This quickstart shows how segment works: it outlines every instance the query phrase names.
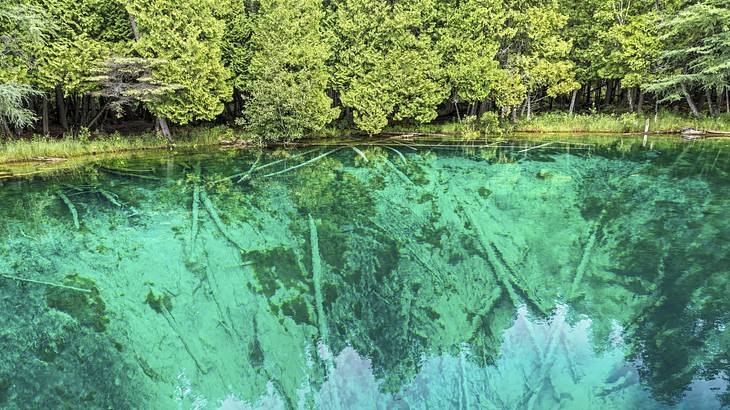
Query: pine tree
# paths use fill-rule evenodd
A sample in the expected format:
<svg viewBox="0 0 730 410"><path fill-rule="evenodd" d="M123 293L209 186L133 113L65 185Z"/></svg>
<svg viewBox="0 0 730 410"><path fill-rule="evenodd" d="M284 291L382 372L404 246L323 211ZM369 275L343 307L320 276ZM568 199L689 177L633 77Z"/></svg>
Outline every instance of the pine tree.
<svg viewBox="0 0 730 410"><path fill-rule="evenodd" d="M692 97L693 89L699 88L705 91L711 115L720 109L712 109L711 91L716 92L720 102L723 92L727 93L730 86L730 3L724 0L704 0L687 6L659 26L665 46L662 58L663 68L660 78L648 87L649 89L664 94L664 100L678 100L685 97L692 114L699 117L700 113Z"/></svg>
<svg viewBox="0 0 730 410"><path fill-rule="evenodd" d="M343 0L335 5L336 60L334 64L335 85L343 105L348 109L352 109L354 122L358 128L371 134L380 132L390 121L412 120L418 123L426 123L437 117L436 107L448 96L441 56L435 45L434 37L436 17L434 0L406 0L383 3L366 0Z"/></svg>
<svg viewBox="0 0 730 410"><path fill-rule="evenodd" d="M339 110L332 107L332 101L326 92L329 81L329 75L325 63L331 55L330 46L325 40L321 23L324 14L320 0L262 0L253 24L254 29L251 41L252 54L249 67L243 81L247 99L244 113L247 126L254 132L270 139L294 139L320 130L339 115Z"/></svg>
<svg viewBox="0 0 730 410"><path fill-rule="evenodd" d="M224 110L223 102L230 100L232 91L229 80L231 76L230 71L223 65L221 48L224 28L224 24L214 16L215 0L182 1L164 0L130 0L126 7L137 28L139 40L133 44L135 52L142 58L165 60L165 64L155 67L152 73L156 80L166 85L179 87L180 91L172 93L165 98L148 104L150 111L162 118L166 118L178 124L186 124L192 121L213 119Z"/></svg>

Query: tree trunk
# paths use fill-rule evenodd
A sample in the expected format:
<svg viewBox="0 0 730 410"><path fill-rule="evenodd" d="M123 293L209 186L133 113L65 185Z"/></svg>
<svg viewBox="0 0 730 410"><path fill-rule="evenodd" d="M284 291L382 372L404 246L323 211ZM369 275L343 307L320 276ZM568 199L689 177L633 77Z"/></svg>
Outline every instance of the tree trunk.
<svg viewBox="0 0 730 410"><path fill-rule="evenodd" d="M90 96L89 105L88 120L89 124L95 117L96 119L98 112L99 114L100 106L100 98L98 98ZM91 125L87 125L87 127L91 128Z"/></svg>
<svg viewBox="0 0 730 410"><path fill-rule="evenodd" d="M637 113L640 115L644 114L643 113L643 107L645 96L645 95L644 91L639 89L639 97L637 105Z"/></svg>
<svg viewBox="0 0 730 410"><path fill-rule="evenodd" d="M708 106L708 109L710 116L715 116L715 114L714 107L713 107L711 94L709 90L710 89L707 89L705 94Z"/></svg>
<svg viewBox="0 0 730 410"><path fill-rule="evenodd" d="M685 97L689 107L694 117L699 118L700 114L693 100L684 83L682 83L681 86L682 91Z"/></svg>
<svg viewBox="0 0 730 410"><path fill-rule="evenodd" d="M136 18L130 14L129 13L129 18L132 31L134 40L138 42L140 38L138 29L136 21Z"/></svg>
<svg viewBox="0 0 730 410"><path fill-rule="evenodd" d="M49 114L48 99L46 95L43 95L41 103L42 115L42 129L43 135L47 136L50 134L49 127Z"/></svg>
<svg viewBox="0 0 730 410"><path fill-rule="evenodd" d="M613 80L607 80L607 89L605 99L605 105L608 105L607 106L611 104L613 99L615 89Z"/></svg>
<svg viewBox="0 0 730 410"><path fill-rule="evenodd" d="M80 116L81 112L81 98L76 94L74 94L72 100L74 105L73 122L76 129L79 127L81 118Z"/></svg>
<svg viewBox="0 0 730 410"><path fill-rule="evenodd" d="M726 107L726 111L729 115L730 113L730 88L725 87L727 88L725 89Z"/></svg>
<svg viewBox="0 0 730 410"><path fill-rule="evenodd" d="M591 82L589 81L587 85L586 83L586 89L584 105L585 108L590 108L591 106L590 102L591 96Z"/></svg>
<svg viewBox="0 0 730 410"><path fill-rule="evenodd" d="M633 90L632 88L628 88L627 91L627 99L629 106L629 112L634 112L634 103Z"/></svg>
<svg viewBox="0 0 730 410"><path fill-rule="evenodd" d="M481 117L488 109L488 100L486 99L480 103L478 111L478 117Z"/></svg>
<svg viewBox="0 0 730 410"><path fill-rule="evenodd" d="M575 104L577 96L578 90L573 90L571 97L570 105L569 110L569 114L572 116L574 112Z"/></svg>
<svg viewBox="0 0 730 410"><path fill-rule="evenodd" d="M56 96L56 100L58 120L59 123L64 130L68 130L68 125L66 104L63 92L60 85L57 85L55 90Z"/></svg>
<svg viewBox="0 0 730 410"><path fill-rule="evenodd" d="M13 134L4 118L0 115L0 135L3 135L7 137L7 138L11 138Z"/></svg>
<svg viewBox="0 0 730 410"><path fill-rule="evenodd" d="M723 90L720 86L716 87L716 107L718 117L722 112L723 98Z"/></svg>
<svg viewBox="0 0 730 410"><path fill-rule="evenodd" d="M600 81L599 81L596 88L595 93L594 101L596 105L596 108L599 108L600 100L601 102L602 85Z"/></svg>
<svg viewBox="0 0 730 410"><path fill-rule="evenodd" d="M80 97L81 101L81 112L79 125L86 125L89 120L89 114L91 101L90 99L90 95L86 94Z"/></svg>
<svg viewBox="0 0 730 410"><path fill-rule="evenodd" d="M163 117L158 117L158 123L159 123L162 134L166 139L169 143L173 143L173 142L169 128L165 118Z"/></svg>
<svg viewBox="0 0 730 410"><path fill-rule="evenodd" d="M527 106L527 119L529 122L532 118L531 101L531 93L528 93L527 98L526 104Z"/></svg>

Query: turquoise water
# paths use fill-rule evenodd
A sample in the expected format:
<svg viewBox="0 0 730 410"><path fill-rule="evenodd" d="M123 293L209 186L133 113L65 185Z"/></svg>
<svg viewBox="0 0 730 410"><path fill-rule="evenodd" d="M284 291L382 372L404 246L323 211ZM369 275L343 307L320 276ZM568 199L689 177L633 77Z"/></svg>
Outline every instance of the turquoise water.
<svg viewBox="0 0 730 410"><path fill-rule="evenodd" d="M287 409L452 409L714 409L729 404L730 210L730 145L716 141L648 143L625 140L610 144L425 142L421 140L284 149L149 153L96 162L53 176L0 181L0 407L11 409Z"/></svg>

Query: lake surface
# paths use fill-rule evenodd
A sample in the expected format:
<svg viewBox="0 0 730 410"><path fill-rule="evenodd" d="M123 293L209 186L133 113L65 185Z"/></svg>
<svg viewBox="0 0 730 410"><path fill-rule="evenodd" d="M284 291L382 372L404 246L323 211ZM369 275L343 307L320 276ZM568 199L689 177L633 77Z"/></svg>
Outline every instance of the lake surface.
<svg viewBox="0 0 730 410"><path fill-rule="evenodd" d="M588 409L714 409L729 404L730 330L730 145L721 142L649 141L623 139L610 144L416 141L385 141L349 146L149 153L91 163L54 176L0 181L0 408L235 409L319 408L328 409Z"/></svg>

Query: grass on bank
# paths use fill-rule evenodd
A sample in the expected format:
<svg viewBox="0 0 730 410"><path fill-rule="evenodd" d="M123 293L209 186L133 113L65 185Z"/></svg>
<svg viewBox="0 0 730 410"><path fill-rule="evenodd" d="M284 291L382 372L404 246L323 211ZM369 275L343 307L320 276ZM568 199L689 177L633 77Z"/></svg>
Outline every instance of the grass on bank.
<svg viewBox="0 0 730 410"><path fill-rule="evenodd" d="M150 132L135 136L124 136L118 133L91 136L88 132L82 132L75 136L68 136L61 138L52 138L36 135L30 138L7 140L0 140L0 163L19 162L40 159L67 158L88 155L93 155L135 150L156 149L168 147L167 141L157 134ZM226 127L215 127L211 128L191 128L175 134L175 147L193 147L219 144L223 140L227 138L233 138L233 131Z"/></svg>
<svg viewBox="0 0 730 410"><path fill-rule="evenodd" d="M653 133L662 132L662 133L679 132L686 127L701 130L730 131L730 114L725 114L715 117L692 118L671 113L663 113L656 117L652 115L640 116L634 113L614 114L578 114L572 115L565 113L552 113L538 114L531 121L523 120L515 124L515 131L522 132L540 132L606 133L644 133L646 119L649 119L649 131Z"/></svg>
<svg viewBox="0 0 730 410"><path fill-rule="evenodd" d="M457 134L467 138L511 132L548 133L590 133L597 134L620 133L644 133L646 119L649 119L649 133L679 133L682 129L691 128L702 130L725 131L730 131L730 114L723 114L717 117L705 117L697 119L669 112L662 113L655 118L653 114L641 116L635 113L613 114L596 113L571 115L564 112L551 112L553 113L536 114L530 121L522 117L514 124L492 116L480 119L473 117L464 117L461 122L457 121L420 125L412 124L391 125L384 132Z"/></svg>
<svg viewBox="0 0 730 410"><path fill-rule="evenodd" d="M650 133L678 132L684 128L694 128L704 130L730 131L730 114L697 119L671 113L663 113L655 120L654 116L641 117L636 114L585 114L551 113L539 114L529 121L522 119L515 124L503 123L494 113L487 113L479 119L475 117L465 117L460 121L429 124L406 124L389 126L384 132L397 133L446 134L467 140L490 135L501 135L510 132L551 133L584 133L591 134L614 133L643 133L646 117L650 120ZM118 133L92 135L85 129L76 135L59 138L50 138L39 136L24 139L0 140L0 163L19 162L42 158L66 158L138 150L166 148L168 143L156 133L148 132L135 136L122 135ZM175 147L192 148L219 144L224 141L249 140L257 141L255 137L226 126L200 127L175 129ZM315 137L327 139L334 139L359 135L356 131L331 126Z"/></svg>

